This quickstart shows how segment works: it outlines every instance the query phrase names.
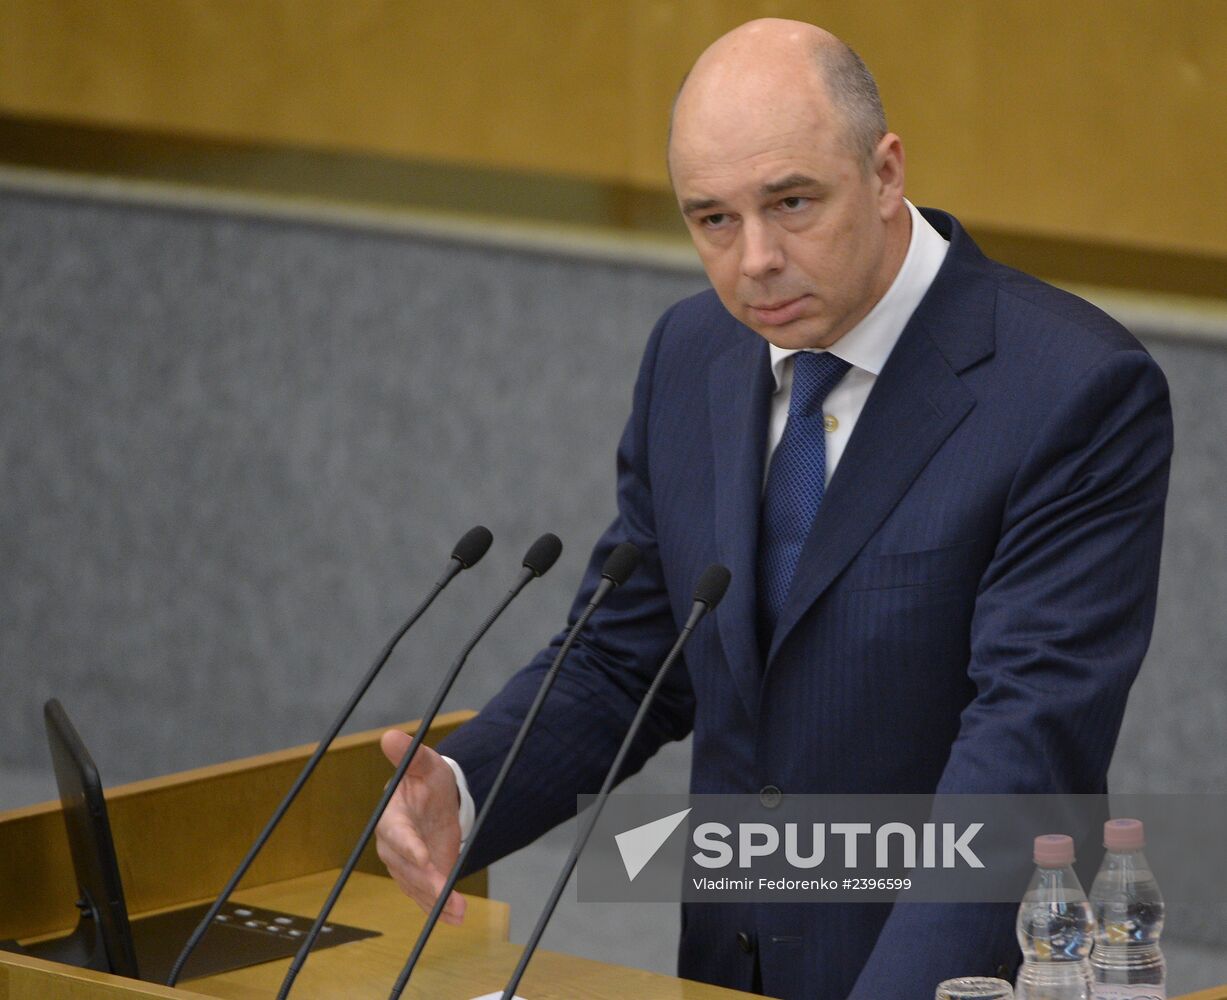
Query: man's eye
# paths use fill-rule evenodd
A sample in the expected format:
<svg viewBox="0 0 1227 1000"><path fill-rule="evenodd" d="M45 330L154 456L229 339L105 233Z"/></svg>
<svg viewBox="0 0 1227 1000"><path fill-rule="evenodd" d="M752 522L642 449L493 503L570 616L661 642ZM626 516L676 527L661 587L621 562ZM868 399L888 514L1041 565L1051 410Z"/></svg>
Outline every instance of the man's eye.
<svg viewBox="0 0 1227 1000"><path fill-rule="evenodd" d="M727 213L713 213L700 218L701 225L706 228L720 228L727 224L729 217Z"/></svg>
<svg viewBox="0 0 1227 1000"><path fill-rule="evenodd" d="M808 203L809 199L801 196L790 196L780 199L778 206L786 211L796 211L802 208Z"/></svg>

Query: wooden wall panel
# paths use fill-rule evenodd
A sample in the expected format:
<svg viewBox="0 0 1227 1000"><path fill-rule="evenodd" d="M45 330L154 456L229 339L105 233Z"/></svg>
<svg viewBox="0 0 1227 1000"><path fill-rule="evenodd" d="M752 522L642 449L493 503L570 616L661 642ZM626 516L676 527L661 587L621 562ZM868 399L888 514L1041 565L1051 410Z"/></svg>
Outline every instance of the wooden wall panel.
<svg viewBox="0 0 1227 1000"><path fill-rule="evenodd" d="M569 0L456 0L444 5L417 0L0 0L0 113L152 130L172 134L468 164L657 190L667 187L663 153L669 103L684 69L713 37L749 17L770 13L822 22L852 43L877 73L893 127L905 138L913 199L949 208L980 228L1227 258L1227 190L1219 165L1227 143L1227 5L1217 0L966 0L917 0L891 5L822 0Z"/></svg>
<svg viewBox="0 0 1227 1000"><path fill-rule="evenodd" d="M625 158L626 14L621 5L540 0L501 4L464 0L443 4L404 0L2 0L0 8L0 106L9 112L226 139L266 141L587 175L618 176Z"/></svg>

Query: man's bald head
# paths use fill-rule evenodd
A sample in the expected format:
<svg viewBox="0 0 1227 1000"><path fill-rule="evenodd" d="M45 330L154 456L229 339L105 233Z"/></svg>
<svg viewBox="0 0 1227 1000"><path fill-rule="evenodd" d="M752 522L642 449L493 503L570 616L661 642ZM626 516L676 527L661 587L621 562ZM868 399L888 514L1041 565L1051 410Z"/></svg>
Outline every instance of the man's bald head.
<svg viewBox="0 0 1227 1000"><path fill-rule="evenodd" d="M849 152L868 163L878 143L887 130L885 115L875 80L860 57L844 42L825 30L803 22L765 17L740 26L711 44L684 79L672 107L669 129L670 145L680 109L684 113L705 100L725 105L736 95L746 96L751 84L757 82L760 100L772 100L771 88L778 88L777 97L804 88L828 106L840 125L843 140Z"/></svg>

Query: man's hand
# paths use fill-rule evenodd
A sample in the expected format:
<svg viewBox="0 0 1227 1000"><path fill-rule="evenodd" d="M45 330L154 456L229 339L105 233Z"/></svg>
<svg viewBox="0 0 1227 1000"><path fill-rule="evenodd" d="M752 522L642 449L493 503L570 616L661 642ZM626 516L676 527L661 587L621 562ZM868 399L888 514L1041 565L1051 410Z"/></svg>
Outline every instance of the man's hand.
<svg viewBox="0 0 1227 1000"><path fill-rule="evenodd" d="M453 771L434 750L422 744L376 828L377 853L397 885L425 911L431 910L458 856L460 843L459 794ZM389 730L381 737L381 748L391 763L399 764L412 741L410 736L400 730ZM441 915L443 921L456 926L462 922L466 907L464 897L453 891Z"/></svg>

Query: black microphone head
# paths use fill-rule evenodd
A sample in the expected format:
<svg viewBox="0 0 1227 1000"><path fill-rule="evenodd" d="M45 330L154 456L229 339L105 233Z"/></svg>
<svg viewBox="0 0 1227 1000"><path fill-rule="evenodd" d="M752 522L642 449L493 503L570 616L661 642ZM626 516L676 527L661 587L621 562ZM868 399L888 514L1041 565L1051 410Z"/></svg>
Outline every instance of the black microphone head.
<svg viewBox="0 0 1227 1000"><path fill-rule="evenodd" d="M486 527L478 525L466 532L454 547L451 558L457 560L464 569L472 568L486 553L493 542L492 534Z"/></svg>
<svg viewBox="0 0 1227 1000"><path fill-rule="evenodd" d="M635 570L641 558L640 548L629 542L623 542L616 546L607 558L601 570L602 577L609 580L616 586L621 586Z"/></svg>
<svg viewBox="0 0 1227 1000"><path fill-rule="evenodd" d="M536 540L525 555L522 564L532 572L534 576L539 577L548 571L553 565L561 553L562 549L562 542L556 535L547 532Z"/></svg>
<svg viewBox="0 0 1227 1000"><path fill-rule="evenodd" d="M731 573L725 566L718 564L712 564L705 569L696 585L694 596L694 601L706 604L709 611L714 609L720 602L726 591L731 579Z"/></svg>

